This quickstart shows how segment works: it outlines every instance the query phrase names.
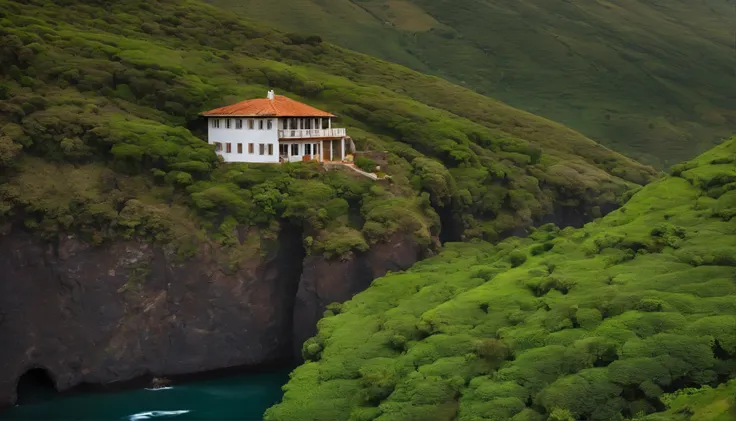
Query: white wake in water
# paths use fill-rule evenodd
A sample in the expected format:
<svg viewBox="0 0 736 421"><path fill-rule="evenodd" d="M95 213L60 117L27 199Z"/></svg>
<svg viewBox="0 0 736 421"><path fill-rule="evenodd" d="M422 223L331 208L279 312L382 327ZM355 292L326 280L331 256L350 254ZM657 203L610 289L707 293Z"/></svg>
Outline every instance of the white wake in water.
<svg viewBox="0 0 736 421"><path fill-rule="evenodd" d="M159 417L164 417L180 415L185 414L190 412L190 410L177 410L173 411L151 411L143 412L131 415L128 418L129 421L136 421L147 420Z"/></svg>

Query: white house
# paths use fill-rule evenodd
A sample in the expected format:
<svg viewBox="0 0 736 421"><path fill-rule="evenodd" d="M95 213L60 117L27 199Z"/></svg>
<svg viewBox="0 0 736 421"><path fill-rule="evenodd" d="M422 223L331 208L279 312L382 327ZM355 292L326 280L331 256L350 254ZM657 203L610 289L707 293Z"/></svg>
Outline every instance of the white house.
<svg viewBox="0 0 736 421"><path fill-rule="evenodd" d="M283 96L275 95L273 91L269 91L267 97L248 100L202 113L208 120L208 143L215 145L216 152L227 162L268 163L290 162L307 160L328 161L342 161L352 148L352 141L346 135L346 128L332 128L332 121L336 116Z"/></svg>

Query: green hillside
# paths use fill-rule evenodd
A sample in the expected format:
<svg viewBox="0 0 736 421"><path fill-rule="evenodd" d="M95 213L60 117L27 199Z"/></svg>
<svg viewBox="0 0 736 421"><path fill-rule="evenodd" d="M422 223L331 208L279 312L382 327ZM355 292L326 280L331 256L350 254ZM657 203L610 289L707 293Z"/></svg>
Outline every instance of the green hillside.
<svg viewBox="0 0 736 421"><path fill-rule="evenodd" d="M618 197L633 186L648 182L656 173L556 123L525 113L438 79L323 43L319 38L287 35L242 23L228 13L194 1L46 2L0 1L0 216L52 238L60 232L77 231L96 244L115 238L139 237L175 243L188 254L209 234L234 249L231 263L244 259L267 233L277 231L279 221L301 226L308 251L334 256L361 250L399 230L407 231L427 246L440 230L440 216L451 239L480 237L492 240L554 215L572 211L585 220L614 207ZM391 184L378 184L337 172L326 173L316 165L223 165L203 139L205 127L199 112L247 98L264 96L268 88L338 114L359 148L390 151ZM259 226L245 238L235 232L237 227Z"/></svg>
<svg viewBox="0 0 736 421"><path fill-rule="evenodd" d="M667 409L664 413L653 414L639 420L644 421L731 421L736 419L736 379L732 379L727 383L722 384L715 388L707 386L698 389L690 388L679 390L675 393L663 395L662 401L666 404Z"/></svg>
<svg viewBox="0 0 736 421"><path fill-rule="evenodd" d="M697 156L736 130L736 95L733 29L736 11L729 0L689 1L628 0L617 2L514 0L207 0L212 3L239 12L247 18L290 31L324 36L328 41L442 77L515 106L562 123L618 151L644 162L663 167Z"/></svg>
<svg viewBox="0 0 736 421"><path fill-rule="evenodd" d="M293 371L283 402L267 411L267 420L486 421L611 421L629 419L664 420L727 420L736 416L733 385L710 389L736 376L736 137L692 161L673 167L672 175L644 187L620 209L579 229L542 226L527 239L512 238L495 245L480 242L449 244L439 256L425 260L406 272L387 275L346 303L331 306L319 324L319 334L305 343L303 353L308 362Z"/></svg>

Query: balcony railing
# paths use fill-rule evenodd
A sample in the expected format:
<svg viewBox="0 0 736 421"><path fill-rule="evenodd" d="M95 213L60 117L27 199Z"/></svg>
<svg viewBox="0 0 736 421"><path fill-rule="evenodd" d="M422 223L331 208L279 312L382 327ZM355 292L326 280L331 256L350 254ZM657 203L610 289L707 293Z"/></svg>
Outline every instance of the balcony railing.
<svg viewBox="0 0 736 421"><path fill-rule="evenodd" d="M280 139L290 139L313 138L321 138L342 137L346 136L346 128L331 128L329 129L295 129L279 130L278 135Z"/></svg>

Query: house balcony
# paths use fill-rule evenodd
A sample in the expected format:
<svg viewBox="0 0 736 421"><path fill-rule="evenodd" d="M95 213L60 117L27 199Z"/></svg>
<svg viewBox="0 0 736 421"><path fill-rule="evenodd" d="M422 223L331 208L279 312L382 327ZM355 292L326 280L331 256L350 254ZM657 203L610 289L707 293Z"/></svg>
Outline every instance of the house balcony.
<svg viewBox="0 0 736 421"><path fill-rule="evenodd" d="M346 128L330 128L328 129L295 129L279 130L278 135L279 139L298 139L321 138L340 138L346 136Z"/></svg>

